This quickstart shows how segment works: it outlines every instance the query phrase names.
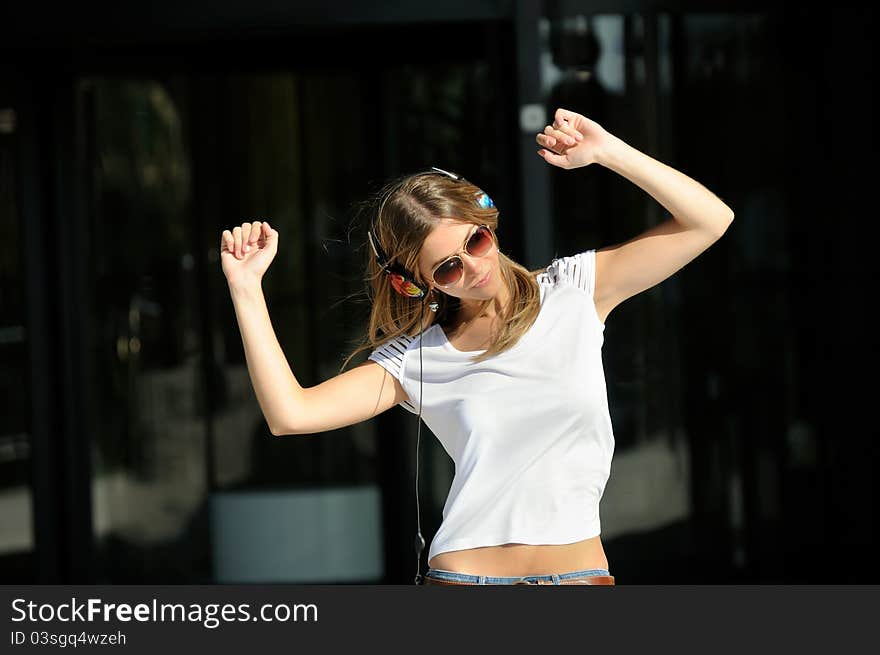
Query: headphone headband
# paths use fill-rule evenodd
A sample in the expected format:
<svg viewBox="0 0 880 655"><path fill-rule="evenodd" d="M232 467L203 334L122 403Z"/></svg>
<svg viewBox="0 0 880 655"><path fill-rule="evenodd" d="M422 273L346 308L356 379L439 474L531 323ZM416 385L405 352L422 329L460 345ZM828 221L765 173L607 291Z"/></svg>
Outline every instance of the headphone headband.
<svg viewBox="0 0 880 655"><path fill-rule="evenodd" d="M454 173L432 166L431 168L432 170L447 176L455 180L464 180L463 177Z"/></svg>

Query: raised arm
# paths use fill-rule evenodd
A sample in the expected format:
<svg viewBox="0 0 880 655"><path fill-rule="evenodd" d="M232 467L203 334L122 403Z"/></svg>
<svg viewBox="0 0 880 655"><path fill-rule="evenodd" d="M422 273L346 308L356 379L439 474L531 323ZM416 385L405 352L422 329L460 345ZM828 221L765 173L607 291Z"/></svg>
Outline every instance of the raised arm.
<svg viewBox="0 0 880 655"><path fill-rule="evenodd" d="M634 148L582 115L559 108L556 113L553 124L536 136L537 142L544 147L537 153L552 165L567 169L598 163L623 176L644 190L668 211L671 217L623 243L603 247L596 252L595 300L598 314L603 322L611 310L625 300L663 281L694 259L722 236L733 221L733 211L713 193L686 175Z"/></svg>
<svg viewBox="0 0 880 655"><path fill-rule="evenodd" d="M271 323L261 284L262 277L277 252L278 233L266 223L256 222L222 233L221 257L240 331L250 378L259 404L272 434L276 435L317 433L347 426L373 417L406 399L406 394L396 379L377 363L369 361L313 387L303 388L296 378L281 348Z"/></svg>

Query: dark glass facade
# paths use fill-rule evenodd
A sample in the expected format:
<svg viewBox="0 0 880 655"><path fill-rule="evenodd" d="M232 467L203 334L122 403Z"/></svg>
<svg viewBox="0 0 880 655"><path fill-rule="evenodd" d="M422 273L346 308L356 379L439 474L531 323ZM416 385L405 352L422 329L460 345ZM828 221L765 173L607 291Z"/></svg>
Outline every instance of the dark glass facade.
<svg viewBox="0 0 880 655"><path fill-rule="evenodd" d="M866 387L855 382L870 354L853 345L871 341L864 298L871 294L860 158L872 139L871 11L866 14L725 10L683 6L621 10L583 2L506 4L449 20L384 17L367 26L329 20L240 34L182 29L157 38L138 31L127 44L95 31L41 46L45 58L27 58L34 45L7 40L7 67L0 69L0 379L3 400L0 458L0 577L6 583L410 583L415 572L415 418L398 407L360 425L317 435L274 437L268 430L254 395L218 252L220 232L246 221L268 219L280 234L279 252L263 283L274 329L297 379L308 387L333 376L364 333L369 308L362 275L368 252L354 206L391 176L435 166L460 172L488 191L501 211L499 236L504 252L533 269L556 257L625 241L665 218L663 207L626 179L598 166L576 171L535 169L533 123L563 106L585 114L637 148L695 178L733 207L737 218L722 239L671 278L622 304L608 318L603 351L617 451L602 506L603 544L618 582L873 582L873 440L868 435ZM421 526L427 541L439 526L453 463L426 428L420 449ZM856 567L844 571L814 566L843 560Z"/></svg>

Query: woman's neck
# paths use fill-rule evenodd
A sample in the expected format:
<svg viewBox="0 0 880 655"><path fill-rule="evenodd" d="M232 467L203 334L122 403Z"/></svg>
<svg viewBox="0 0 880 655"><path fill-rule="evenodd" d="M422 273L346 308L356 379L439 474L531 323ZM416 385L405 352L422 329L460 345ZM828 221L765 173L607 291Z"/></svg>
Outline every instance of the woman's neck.
<svg viewBox="0 0 880 655"><path fill-rule="evenodd" d="M465 324L477 319L485 318L493 320L497 317L503 316L510 299L510 292L507 288L506 284L502 284L500 291L489 303L477 300L461 300L457 314L457 322L460 324Z"/></svg>

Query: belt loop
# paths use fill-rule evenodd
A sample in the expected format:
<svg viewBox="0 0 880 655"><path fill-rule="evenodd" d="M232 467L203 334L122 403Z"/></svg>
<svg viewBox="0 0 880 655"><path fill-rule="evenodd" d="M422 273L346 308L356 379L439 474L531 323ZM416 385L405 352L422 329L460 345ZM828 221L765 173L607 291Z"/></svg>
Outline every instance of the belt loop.
<svg viewBox="0 0 880 655"><path fill-rule="evenodd" d="M560 575L558 574L552 574L553 584L555 585L559 585L560 583Z"/></svg>
<svg viewBox="0 0 880 655"><path fill-rule="evenodd" d="M484 585L488 584L486 582L487 576L483 575L480 575L479 577L478 584L480 585Z"/></svg>

